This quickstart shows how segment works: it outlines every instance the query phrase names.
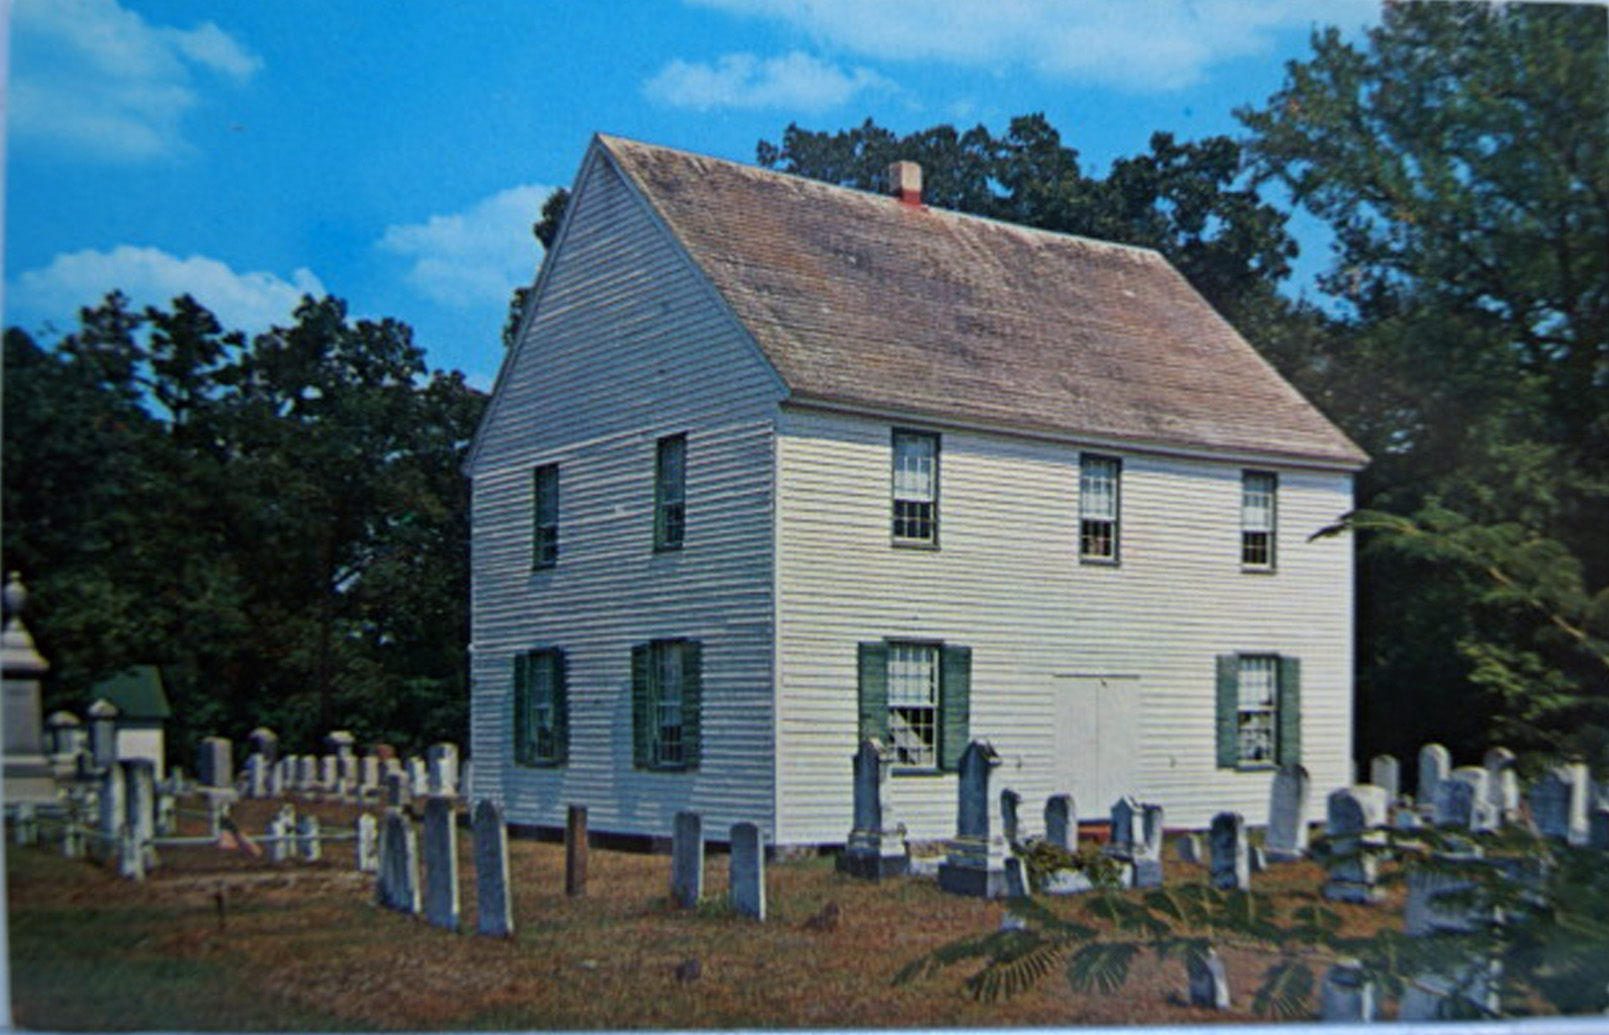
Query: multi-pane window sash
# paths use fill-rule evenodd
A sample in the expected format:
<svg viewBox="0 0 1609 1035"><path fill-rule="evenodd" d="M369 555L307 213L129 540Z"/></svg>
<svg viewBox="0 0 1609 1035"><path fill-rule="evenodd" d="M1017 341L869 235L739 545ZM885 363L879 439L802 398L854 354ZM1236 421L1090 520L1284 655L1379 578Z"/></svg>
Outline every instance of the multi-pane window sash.
<svg viewBox="0 0 1609 1035"><path fill-rule="evenodd" d="M556 755L555 722L555 685L553 655L542 653L531 656L528 661L528 683L529 705L527 716L529 723L529 734L534 760L551 760Z"/></svg>
<svg viewBox="0 0 1609 1035"><path fill-rule="evenodd" d="M1242 563L1245 568L1268 569L1273 568L1277 485L1276 476L1270 473L1256 472L1244 472L1243 480L1241 519L1242 531Z"/></svg>
<svg viewBox="0 0 1609 1035"><path fill-rule="evenodd" d="M557 562L559 553L559 469L556 464L536 468L534 475L534 505L533 566L539 568L553 567Z"/></svg>
<svg viewBox="0 0 1609 1035"><path fill-rule="evenodd" d="M937 510L939 477L938 459L939 437L933 434L896 431L893 435L893 500L892 533L896 541L932 544L937 542L938 528Z"/></svg>
<svg viewBox="0 0 1609 1035"><path fill-rule="evenodd" d="M542 649L524 653L515 657L515 761L520 765L542 766L563 764L567 758L566 676L563 651L556 649Z"/></svg>
<svg viewBox="0 0 1609 1035"><path fill-rule="evenodd" d="M663 766L677 766L684 763L683 742L684 719L683 668L682 645L678 643L656 644L653 665L654 681L653 692L655 731L653 764Z"/></svg>
<svg viewBox="0 0 1609 1035"><path fill-rule="evenodd" d="M1080 555L1083 559L1115 562L1118 558L1119 487L1121 463L1114 458L1085 455L1080 460Z"/></svg>
<svg viewBox="0 0 1609 1035"><path fill-rule="evenodd" d="M896 765L923 768L936 768L938 763L939 723L940 649L936 644L889 644L887 692L889 736L894 750Z"/></svg>
<svg viewBox="0 0 1609 1035"><path fill-rule="evenodd" d="M679 549L683 544L686 526L685 497L686 438L681 434L659 440L656 457L655 502L655 548L661 550Z"/></svg>
<svg viewBox="0 0 1609 1035"><path fill-rule="evenodd" d="M1273 764L1275 760L1275 732L1277 728L1277 703L1279 699L1278 659L1272 656L1244 655L1239 658L1237 725L1240 764Z"/></svg>

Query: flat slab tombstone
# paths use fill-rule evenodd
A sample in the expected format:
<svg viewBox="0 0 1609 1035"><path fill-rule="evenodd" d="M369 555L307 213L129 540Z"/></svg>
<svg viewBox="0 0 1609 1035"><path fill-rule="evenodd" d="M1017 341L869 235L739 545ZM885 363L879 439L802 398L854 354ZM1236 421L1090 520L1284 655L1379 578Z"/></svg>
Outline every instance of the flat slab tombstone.
<svg viewBox="0 0 1609 1035"><path fill-rule="evenodd" d="M1332 965L1326 973L1321 992L1321 1020L1327 1022L1373 1022L1376 1018L1375 986L1367 980L1361 963L1352 959L1343 959Z"/></svg>
<svg viewBox="0 0 1609 1035"><path fill-rule="evenodd" d="M456 744L449 742L442 742L431 746L428 750L428 785L430 794L444 796L456 796L458 792L459 764L459 750Z"/></svg>
<svg viewBox="0 0 1609 1035"><path fill-rule="evenodd" d="M1367 784L1334 790L1327 800L1327 829L1337 861L1330 870L1329 878L1323 888L1323 895L1331 900L1370 904L1379 901L1381 894L1376 885L1376 859L1365 849L1364 834L1385 824L1389 800L1384 789Z"/></svg>
<svg viewBox="0 0 1609 1035"><path fill-rule="evenodd" d="M1226 970L1222 961L1214 949L1208 948L1202 956L1191 955L1187 960L1189 1004L1193 1006L1203 1006L1220 1010L1229 1009L1231 1002Z"/></svg>
<svg viewBox="0 0 1609 1035"><path fill-rule="evenodd" d="M1438 786L1448 775L1452 769L1450 753L1444 746L1436 743L1423 745L1418 756L1418 767L1416 800L1422 805L1435 803Z"/></svg>
<svg viewBox="0 0 1609 1035"><path fill-rule="evenodd" d="M457 815L452 799L432 796L426 799L424 819L424 843L426 876L425 907L427 921L432 925L455 931L460 927L460 895L458 874Z"/></svg>
<svg viewBox="0 0 1609 1035"><path fill-rule="evenodd" d="M1164 884L1163 862L1164 809L1162 805L1145 803L1140 806L1138 835L1133 848L1134 884L1136 888L1159 888Z"/></svg>
<svg viewBox="0 0 1609 1035"><path fill-rule="evenodd" d="M766 917L765 860L763 837L756 823L737 823L731 828L729 866L730 870L729 893L732 908L740 915L763 921Z"/></svg>
<svg viewBox="0 0 1609 1035"><path fill-rule="evenodd" d="M1269 817L1265 845L1268 857L1271 861L1286 862L1298 860L1306 854L1309 842L1309 813L1310 781L1307 769L1295 763L1279 766L1271 784Z"/></svg>
<svg viewBox="0 0 1609 1035"><path fill-rule="evenodd" d="M1580 844L1584 843L1586 834L1587 786L1586 766L1578 762L1551 767L1532 785L1528 796L1533 819L1541 835Z"/></svg>
<svg viewBox="0 0 1609 1035"><path fill-rule="evenodd" d="M199 750L198 765L198 776L202 785L208 787L225 788L232 787L234 783L232 756L232 742L227 738L216 736L210 736L202 739Z"/></svg>
<svg viewBox="0 0 1609 1035"><path fill-rule="evenodd" d="M1213 818L1209 834L1211 856L1210 877L1212 886L1220 890L1250 890L1249 848L1245 820L1238 812L1220 812Z"/></svg>
<svg viewBox="0 0 1609 1035"><path fill-rule="evenodd" d="M672 863L670 882L671 903L678 908L694 908L702 898L705 843L701 814L690 811L681 811L675 815L673 826Z"/></svg>
<svg viewBox="0 0 1609 1035"><path fill-rule="evenodd" d="M484 798L475 807L472 817L472 830L476 874L477 934L490 937L509 937L514 933L507 830L503 814L493 801Z"/></svg>
<svg viewBox="0 0 1609 1035"><path fill-rule="evenodd" d="M1515 767L1517 759L1514 753L1505 747L1498 746L1488 750L1483 759L1483 764L1488 776L1488 801L1495 813L1499 823L1509 823L1518 818L1521 801L1520 785Z"/></svg>
<svg viewBox="0 0 1609 1035"><path fill-rule="evenodd" d="M356 863L358 871L368 873L377 872L379 865L378 843L379 837L379 823L371 813L364 813L358 816L356 823Z"/></svg>
<svg viewBox="0 0 1609 1035"><path fill-rule="evenodd" d="M1373 757L1370 763L1370 784L1384 788L1392 800L1397 799L1400 793L1400 763L1394 755L1381 754Z"/></svg>
<svg viewBox="0 0 1609 1035"><path fill-rule="evenodd" d="M1055 846L1070 852L1076 852L1078 847L1078 835L1076 801L1071 794L1062 793L1050 796L1047 800L1045 808L1045 819L1046 841Z"/></svg>
<svg viewBox="0 0 1609 1035"><path fill-rule="evenodd" d="M411 915L422 913L422 895L419 878L419 858L417 834L407 816L398 809L389 809L381 823L379 872L376 890L378 905Z"/></svg>
<svg viewBox="0 0 1609 1035"><path fill-rule="evenodd" d="M1007 844L1015 844L1021 838L1020 817L1021 794L1011 788L1004 788L1000 794L1001 833Z"/></svg>
<svg viewBox="0 0 1609 1035"><path fill-rule="evenodd" d="M905 873L908 869L908 856L903 836L896 830L888 829L887 789L891 755L876 738L868 738L861 743L852 760L853 786L853 823L844 853L838 858L837 869L851 876L874 880Z"/></svg>
<svg viewBox="0 0 1609 1035"><path fill-rule="evenodd" d="M1489 791L1489 771L1482 767L1457 767L1439 785L1435 805L1438 826L1460 827L1476 832L1490 831L1497 828L1497 810L1492 807Z"/></svg>
<svg viewBox="0 0 1609 1035"><path fill-rule="evenodd" d="M973 740L961 757L958 785L957 835L951 842L948 856L939 868L939 887L952 893L989 898L1001 897L1005 892L1005 840L990 822L993 803L990 788L993 773L1002 761L990 744Z"/></svg>
<svg viewBox="0 0 1609 1035"><path fill-rule="evenodd" d="M1122 859L1131 859L1135 851L1136 833L1141 807L1137 800L1131 797L1123 797L1113 804L1110 813L1110 831L1107 849L1109 854Z"/></svg>

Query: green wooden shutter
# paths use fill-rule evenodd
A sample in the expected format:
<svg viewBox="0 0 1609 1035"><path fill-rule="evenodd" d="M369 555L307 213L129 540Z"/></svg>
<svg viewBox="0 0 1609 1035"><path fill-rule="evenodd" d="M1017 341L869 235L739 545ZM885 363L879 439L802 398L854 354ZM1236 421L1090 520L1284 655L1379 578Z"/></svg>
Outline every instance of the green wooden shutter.
<svg viewBox="0 0 1609 1035"><path fill-rule="evenodd" d="M970 697L972 652L970 647L945 645L941 650L940 703L940 741L939 750L940 768L945 771L957 771L970 739Z"/></svg>
<svg viewBox="0 0 1609 1035"><path fill-rule="evenodd" d="M530 655L524 653L513 656L513 679L512 716L514 736L514 760L516 764L529 765L533 760L534 746L530 733L529 669Z"/></svg>
<svg viewBox="0 0 1609 1035"><path fill-rule="evenodd" d="M702 653L701 644L695 640L681 644L683 709L683 759L687 768L697 768L700 763L702 694Z"/></svg>
<svg viewBox="0 0 1609 1035"><path fill-rule="evenodd" d="M884 642L858 644L858 692L859 740L874 738L886 744L888 736L887 676L889 648Z"/></svg>
<svg viewBox="0 0 1609 1035"><path fill-rule="evenodd" d="M561 765L568 763L569 735L569 712L567 672L567 659L563 650L555 650L551 652L552 664L551 676L553 699L554 755L552 762Z"/></svg>
<svg viewBox="0 0 1609 1035"><path fill-rule="evenodd" d="M1219 767L1234 768L1240 762L1238 730L1239 658L1233 654L1217 656L1216 698L1217 702L1217 763Z"/></svg>
<svg viewBox="0 0 1609 1035"><path fill-rule="evenodd" d="M1280 764L1301 764L1300 659L1292 657L1279 657L1278 662L1278 701L1276 758Z"/></svg>
<svg viewBox="0 0 1609 1035"><path fill-rule="evenodd" d="M653 721L650 679L652 652L650 645L642 644L632 647L632 736L634 765L640 769L651 766L652 754Z"/></svg>

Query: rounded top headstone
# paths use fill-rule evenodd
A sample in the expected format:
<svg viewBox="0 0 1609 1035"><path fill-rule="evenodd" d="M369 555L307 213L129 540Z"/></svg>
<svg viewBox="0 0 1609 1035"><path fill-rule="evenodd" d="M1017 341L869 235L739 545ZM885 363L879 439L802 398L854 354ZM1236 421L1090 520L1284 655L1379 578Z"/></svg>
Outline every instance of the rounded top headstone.
<svg viewBox="0 0 1609 1035"><path fill-rule="evenodd" d="M51 714L46 720L47 727L59 728L79 726L81 722L77 716L70 711L62 710Z"/></svg>
<svg viewBox="0 0 1609 1035"><path fill-rule="evenodd" d="M117 707L103 698L95 701L88 709L88 714L91 719L115 719L119 713Z"/></svg>

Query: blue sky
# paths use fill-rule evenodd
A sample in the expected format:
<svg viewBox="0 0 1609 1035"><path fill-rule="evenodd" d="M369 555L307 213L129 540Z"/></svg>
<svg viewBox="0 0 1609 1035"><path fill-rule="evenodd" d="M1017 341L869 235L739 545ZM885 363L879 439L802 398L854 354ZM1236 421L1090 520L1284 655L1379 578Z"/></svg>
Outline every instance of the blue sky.
<svg viewBox="0 0 1609 1035"><path fill-rule="evenodd" d="M502 353L499 336L511 288L530 280L541 255L528 230L549 190L570 183L592 133L602 131L752 163L758 139L778 140L787 123L835 131L871 118L902 133L943 122L1002 131L1013 115L1043 110L1096 174L1115 158L1143 151L1156 129L1191 138L1238 130L1232 109L1265 100L1283 81L1285 62L1304 57L1316 21L1355 32L1379 17L1368 0L927 0L921 3L796 0L13 0L6 116L5 322L36 330L71 330L77 308L118 287L144 305L188 290L231 325L255 332L285 321L302 293L338 295L360 316L393 316L411 324L433 367L462 369L480 387L490 385ZM1322 246L1311 243L1301 269L1306 277L1323 266Z"/></svg>

